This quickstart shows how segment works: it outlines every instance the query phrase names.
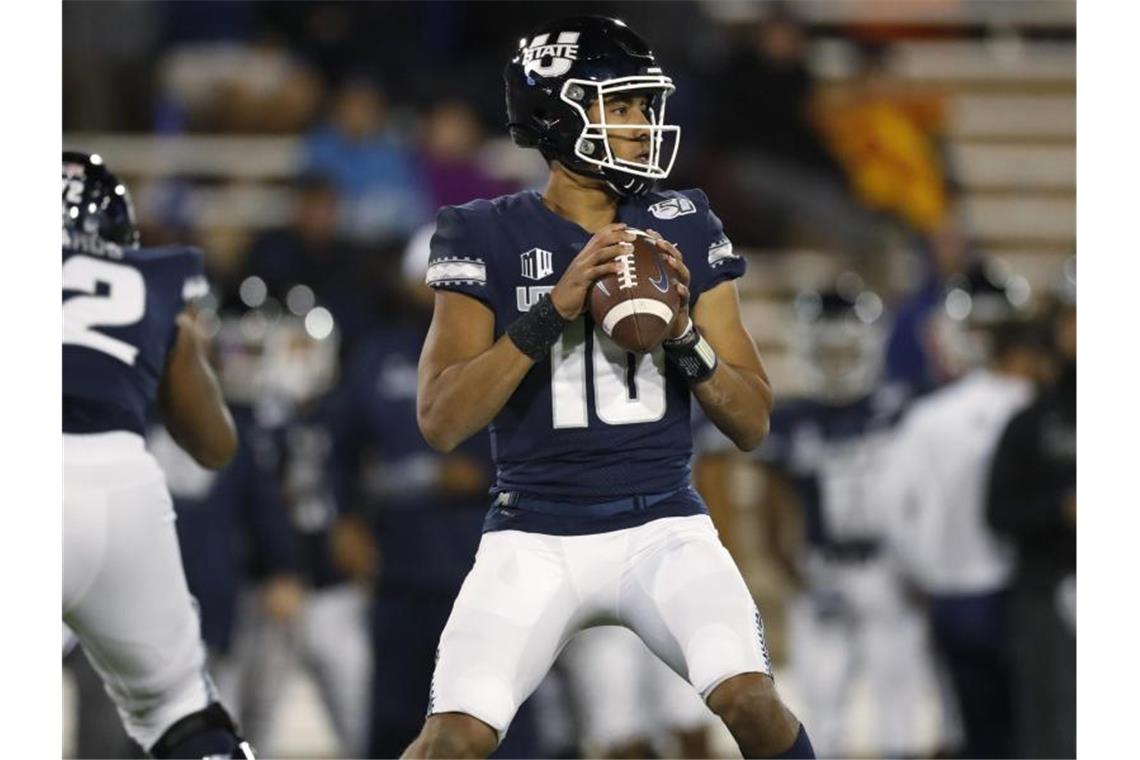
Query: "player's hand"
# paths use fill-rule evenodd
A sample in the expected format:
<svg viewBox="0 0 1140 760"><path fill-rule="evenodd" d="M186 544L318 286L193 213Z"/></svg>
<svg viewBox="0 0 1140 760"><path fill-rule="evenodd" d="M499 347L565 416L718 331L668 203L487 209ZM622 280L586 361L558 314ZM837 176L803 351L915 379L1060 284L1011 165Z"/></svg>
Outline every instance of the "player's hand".
<svg viewBox="0 0 1140 760"><path fill-rule="evenodd" d="M656 230L648 229L646 231L665 255L665 260L672 270L680 300L680 307L671 324L666 339L676 339L687 329L690 320L689 312L691 272L684 263L680 250L674 244L664 239Z"/></svg>
<svg viewBox="0 0 1140 760"><path fill-rule="evenodd" d="M340 571L355 581L369 583L376 577L379 567L379 554L368 525L361 519L352 515L341 515L332 523L329 536L333 562Z"/></svg>
<svg viewBox="0 0 1140 760"><path fill-rule="evenodd" d="M485 494L490 484L488 477L484 468L472 458L464 454L457 454L453 453L443 457L440 463L439 483L445 493L451 496L474 496L478 494Z"/></svg>
<svg viewBox="0 0 1140 760"><path fill-rule="evenodd" d="M573 320L586 310L588 290L596 280L619 271L620 264L613 260L619 255L632 252L635 235L626 231L625 223L613 223L602 228L592 237L572 261L550 294L551 301L563 319Z"/></svg>
<svg viewBox="0 0 1140 760"><path fill-rule="evenodd" d="M288 575L281 575L270 578L266 583L262 591L262 602L266 612L273 621L279 624L288 624L295 620L300 613L304 601L305 593L304 587L296 577Z"/></svg>

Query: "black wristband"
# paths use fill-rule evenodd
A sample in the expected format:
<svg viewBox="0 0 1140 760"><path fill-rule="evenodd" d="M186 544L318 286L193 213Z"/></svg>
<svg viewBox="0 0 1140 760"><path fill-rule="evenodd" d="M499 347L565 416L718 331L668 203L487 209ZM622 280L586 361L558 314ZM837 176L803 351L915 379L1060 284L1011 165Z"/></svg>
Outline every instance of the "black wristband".
<svg viewBox="0 0 1140 760"><path fill-rule="evenodd" d="M711 346L700 333L690 320L689 326L679 338L665 340L662 344L667 359L680 370L690 384L699 383L711 377L715 371L718 362L717 357Z"/></svg>
<svg viewBox="0 0 1140 760"><path fill-rule="evenodd" d="M546 356L553 345L560 337L569 321L563 318L552 303L549 294L544 294L531 308L508 327L506 333L520 351L536 362L541 360Z"/></svg>

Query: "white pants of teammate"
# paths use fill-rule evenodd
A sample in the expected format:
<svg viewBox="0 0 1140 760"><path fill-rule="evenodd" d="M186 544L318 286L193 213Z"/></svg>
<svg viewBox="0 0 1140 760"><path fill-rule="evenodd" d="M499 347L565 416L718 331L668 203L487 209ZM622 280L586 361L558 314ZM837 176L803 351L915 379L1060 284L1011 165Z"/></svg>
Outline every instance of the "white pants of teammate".
<svg viewBox="0 0 1140 760"><path fill-rule="evenodd" d="M855 685L861 677L869 690L874 753L900 753L904 756L920 756L933 748L938 699L937 682L923 613L906 596L896 574L884 559L872 559L862 562L828 562L816 557L809 563L808 576L813 589L794 600L789 611L789 635L791 663L804 706L803 721L810 726L812 743L819 757L850 756L855 750L845 729Z"/></svg>
<svg viewBox="0 0 1140 760"><path fill-rule="evenodd" d="M174 522L175 515L162 472L145 448L143 438L130 432L64 436L63 593L63 621L73 630L116 705L128 734L144 748L150 748L173 723L217 699L205 668L205 656L196 609L185 580Z"/></svg>
<svg viewBox="0 0 1140 760"><path fill-rule="evenodd" d="M479 719L504 735L519 705L532 693L566 643L577 631L595 624L618 624L633 630L657 656L691 684L704 699L725 679L745 672L771 673L759 613L741 576L706 515L660 519L637 527L594 535L561 536L511 531L484 533L472 570L465 580L441 637L429 704L429 713L461 712Z"/></svg>
<svg viewBox="0 0 1140 760"><path fill-rule="evenodd" d="M570 641L561 657L568 668L582 722L583 739L599 757L624 744L637 740L653 741L673 732L687 732L712 725L716 718L691 685L667 667L631 631L615 626L602 626L580 632Z"/></svg>
<svg viewBox="0 0 1140 760"><path fill-rule="evenodd" d="M286 750L275 746L276 720L289 678L299 666L312 675L340 746L341 757L362 757L366 751L372 656L368 632L366 592L355 584L345 584L309 592L299 617L291 624L276 623L263 610L261 588L250 588L241 595L233 652L215 665L219 690L233 708L249 742L270 755Z"/></svg>

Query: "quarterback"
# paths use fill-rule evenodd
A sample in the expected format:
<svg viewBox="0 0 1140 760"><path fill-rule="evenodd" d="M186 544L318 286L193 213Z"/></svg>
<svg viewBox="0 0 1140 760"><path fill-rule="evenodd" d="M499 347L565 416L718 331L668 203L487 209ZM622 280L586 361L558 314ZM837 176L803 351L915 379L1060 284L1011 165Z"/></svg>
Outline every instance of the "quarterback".
<svg viewBox="0 0 1140 760"><path fill-rule="evenodd" d="M643 40L619 20L575 16L547 24L524 39L504 73L510 133L518 145L539 149L551 168L546 189L440 209L426 279L436 291L433 319L419 362L417 413L422 434L433 447L447 452L486 425L491 429L498 476L478 553L441 635L425 725L406 756L479 757L493 752L521 703L532 693L568 640L587 626L618 625L632 629L653 652L693 686L728 727L745 757L812 757L807 733L776 695L759 612L691 483L691 397L740 449L756 448L767 432L773 395L754 343L742 325L735 282L745 269L701 190L655 191L654 181L668 176L679 143L680 127L665 123L665 104L674 87ZM590 290L596 281L619 272L633 250L633 229L649 233L667 263L680 301L663 343L649 353L627 353L590 316Z"/></svg>

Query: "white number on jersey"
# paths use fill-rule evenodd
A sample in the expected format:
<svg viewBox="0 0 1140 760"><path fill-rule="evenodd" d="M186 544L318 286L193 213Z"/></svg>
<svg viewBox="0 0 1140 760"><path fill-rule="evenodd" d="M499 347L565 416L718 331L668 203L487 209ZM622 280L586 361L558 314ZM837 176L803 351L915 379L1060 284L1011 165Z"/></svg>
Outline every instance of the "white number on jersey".
<svg viewBox="0 0 1140 760"><path fill-rule="evenodd" d="M586 361L591 360L593 368L595 408L600 421L610 425L618 425L653 422L662 419L666 409L665 358L660 348L651 354L633 355L618 346L596 325L593 336L593 350L588 357L585 348L585 319L579 318L567 326L561 337L551 349L552 371L552 416L554 428L586 427L588 423L587 402Z"/></svg>
<svg viewBox="0 0 1140 760"><path fill-rule="evenodd" d="M131 344L97 331L97 327L124 326L136 323L144 316L146 299L145 280L137 270L130 266L75 254L63 264L63 288L90 294L74 296L63 303L64 321L63 343L82 346L108 354L132 366L139 350ZM98 282L104 282L110 290L104 295L95 295Z"/></svg>

